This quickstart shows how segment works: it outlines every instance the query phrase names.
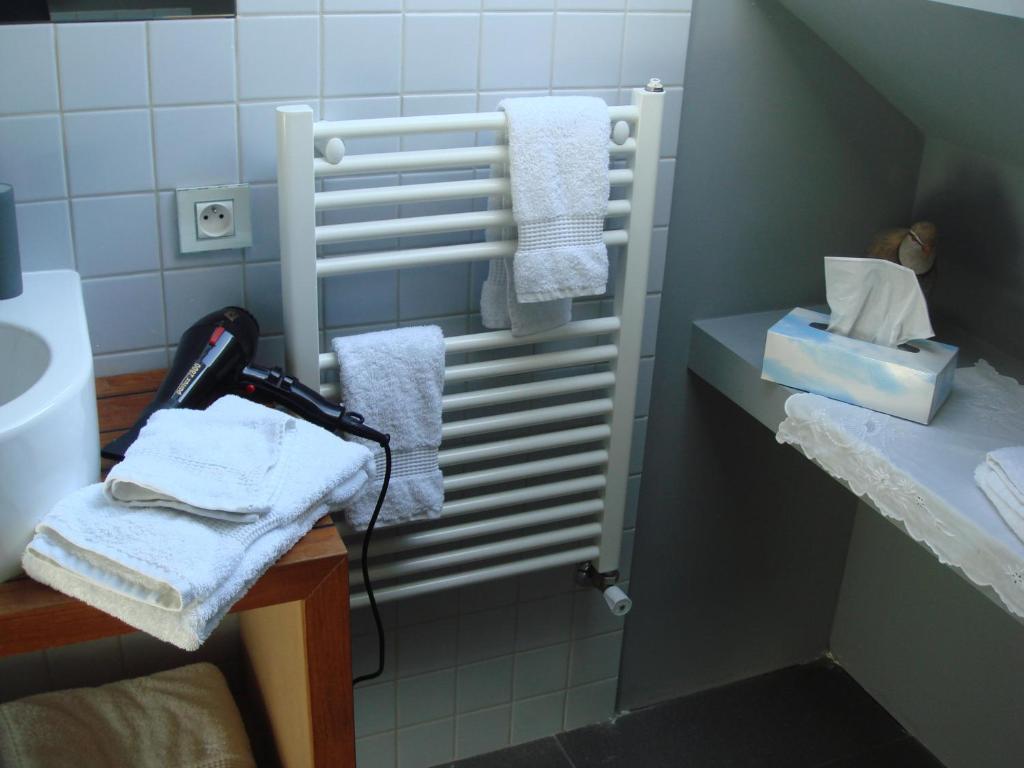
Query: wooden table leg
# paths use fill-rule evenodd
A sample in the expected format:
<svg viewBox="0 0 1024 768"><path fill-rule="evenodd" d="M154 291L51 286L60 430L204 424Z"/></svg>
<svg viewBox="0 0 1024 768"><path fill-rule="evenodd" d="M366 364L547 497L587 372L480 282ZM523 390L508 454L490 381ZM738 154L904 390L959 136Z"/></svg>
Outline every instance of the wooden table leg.
<svg viewBox="0 0 1024 768"><path fill-rule="evenodd" d="M240 614L242 638L246 649L256 695L261 699L274 739L279 759L284 768L355 768L355 757L348 596L348 573L344 563L332 570L304 600L247 611Z"/></svg>

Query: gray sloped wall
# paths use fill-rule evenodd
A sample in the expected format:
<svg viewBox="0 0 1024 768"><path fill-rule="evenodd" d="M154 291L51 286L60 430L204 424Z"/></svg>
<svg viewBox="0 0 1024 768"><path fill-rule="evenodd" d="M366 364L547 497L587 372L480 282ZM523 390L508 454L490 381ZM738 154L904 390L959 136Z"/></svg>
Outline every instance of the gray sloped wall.
<svg viewBox="0 0 1024 768"><path fill-rule="evenodd" d="M822 255L860 251L872 231L910 216L922 146L921 133L835 53L774 0L696 0L693 13L673 208L631 589L635 607L626 627L619 705L630 708L814 658L826 650L856 500L793 451L779 447L761 425L686 372L690 324L694 319L822 301Z"/></svg>

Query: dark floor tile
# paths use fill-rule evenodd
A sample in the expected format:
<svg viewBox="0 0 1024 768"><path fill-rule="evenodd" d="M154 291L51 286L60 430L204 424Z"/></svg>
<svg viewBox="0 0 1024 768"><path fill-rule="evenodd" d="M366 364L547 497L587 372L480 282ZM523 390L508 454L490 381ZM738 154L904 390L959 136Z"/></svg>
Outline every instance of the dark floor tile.
<svg viewBox="0 0 1024 768"><path fill-rule="evenodd" d="M906 735L897 722L844 672L832 663L820 662L784 670L665 703L619 717L615 722L591 726L556 736L577 768L662 768L669 765L690 768L810 768L901 739Z"/></svg>
<svg viewBox="0 0 1024 768"><path fill-rule="evenodd" d="M553 737L543 739L512 747L495 752L466 759L450 764L449 768L573 768L563 751Z"/></svg>
<svg viewBox="0 0 1024 768"><path fill-rule="evenodd" d="M828 763L820 768L943 768L942 764L918 742L912 738L905 738L891 744L869 751Z"/></svg>

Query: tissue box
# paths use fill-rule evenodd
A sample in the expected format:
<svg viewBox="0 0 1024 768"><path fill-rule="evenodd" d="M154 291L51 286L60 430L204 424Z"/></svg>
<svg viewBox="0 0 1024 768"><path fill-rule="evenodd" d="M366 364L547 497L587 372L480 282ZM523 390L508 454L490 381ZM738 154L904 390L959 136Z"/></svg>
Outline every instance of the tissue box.
<svg viewBox="0 0 1024 768"><path fill-rule="evenodd" d="M915 341L901 348L892 348L827 332L828 315L797 307L770 328L767 334L762 375L763 379L925 424L929 423L951 391L957 360L957 348L931 340Z"/></svg>

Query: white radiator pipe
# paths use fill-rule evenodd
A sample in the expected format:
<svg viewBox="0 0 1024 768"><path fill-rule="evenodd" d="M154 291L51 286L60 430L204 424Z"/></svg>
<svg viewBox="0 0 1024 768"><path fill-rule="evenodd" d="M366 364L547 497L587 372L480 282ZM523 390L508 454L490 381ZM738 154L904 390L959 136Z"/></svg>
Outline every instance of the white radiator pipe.
<svg viewBox="0 0 1024 768"><path fill-rule="evenodd" d="M575 321L552 330L527 336L515 336L506 330L477 333L450 337L446 337L444 341L446 354L478 352L551 341L558 341L576 338L609 334L619 330L620 324L617 317L603 317L585 320ZM318 363L320 371L336 369L338 365L337 358L332 352L319 354Z"/></svg>
<svg viewBox="0 0 1024 768"><path fill-rule="evenodd" d="M548 508L424 530L412 533L401 533L389 538L382 538L379 532L372 543L372 556L409 551L512 531L520 531L533 526L548 524L599 513L603 505L598 498ZM353 562L361 560L361 551L358 544L363 538L359 536L346 536Z"/></svg>
<svg viewBox="0 0 1024 768"><path fill-rule="evenodd" d="M439 201L510 195L510 183L508 177L492 178L379 187L324 191L315 194L315 207L319 211L366 206ZM612 187L625 186L633 183L633 172L629 169L614 169L609 172L609 182Z"/></svg>
<svg viewBox="0 0 1024 768"><path fill-rule="evenodd" d="M313 159L314 174L317 178L344 175L362 175L394 172L477 167L489 167L496 164L507 164L509 159L507 145L390 152L347 156L339 164L333 164L322 158ZM637 145L634 139L630 138L620 145L609 141L609 155L613 158L629 157L635 154Z"/></svg>
<svg viewBox="0 0 1024 768"><path fill-rule="evenodd" d="M587 546L515 561L461 572L456 574L428 578L399 585L373 589L377 603L385 603L400 599L433 593L463 586L467 586L495 579L510 577L545 569L583 562L597 557L599 550L597 546ZM352 593L349 606L356 608L368 605L368 599L365 592Z"/></svg>
<svg viewBox="0 0 1024 768"><path fill-rule="evenodd" d="M443 488L445 493L464 490L477 487L495 485L534 477L604 465L609 458L606 450L597 450L509 465L444 477Z"/></svg>
<svg viewBox="0 0 1024 768"><path fill-rule="evenodd" d="M315 139L377 137L383 135L396 135L437 132L503 131L507 124L506 112L465 113L387 118L377 118L337 121L318 121L312 126ZM641 113L635 105L616 105L608 108L610 122L624 121L628 123L636 123Z"/></svg>
<svg viewBox="0 0 1024 768"><path fill-rule="evenodd" d="M603 345L599 346L530 355L449 366L445 369L444 376L445 383L453 383L575 366L607 362L615 359L618 353L616 345Z"/></svg>
<svg viewBox="0 0 1024 768"><path fill-rule="evenodd" d="M323 245L354 241L473 230L514 226L512 209L492 210L389 219L316 226L315 237L317 245ZM631 213L629 200L611 200L608 205L607 218L623 217Z"/></svg>
<svg viewBox="0 0 1024 768"><path fill-rule="evenodd" d="M554 530L462 548L450 550L434 554L405 559L370 567L371 580L383 580L450 567L467 563L552 547L560 544L594 538L600 535L602 526L598 523L589 523L568 528ZM354 570L350 576L350 585L357 586L362 585L362 573Z"/></svg>
<svg viewBox="0 0 1024 768"><path fill-rule="evenodd" d="M445 502L442 509L442 519L511 506L601 490L606 486L606 479L603 474L599 474L541 484L532 484L526 487L473 496Z"/></svg>
<svg viewBox="0 0 1024 768"><path fill-rule="evenodd" d="M442 440L448 440L533 426L605 415L611 411L612 401L608 397L593 400L539 408L450 422L442 425Z"/></svg>
<svg viewBox="0 0 1024 768"><path fill-rule="evenodd" d="M512 240L462 244L458 245L364 253L315 259L316 276L321 277L414 267L419 267L512 257L518 244ZM620 246L628 243L629 237L627 230L620 229L605 231L602 236L603 242L610 246Z"/></svg>
<svg viewBox="0 0 1024 768"><path fill-rule="evenodd" d="M519 455L573 445L578 445L605 440L610 436L610 429L606 424L554 432L543 433L516 438L441 450L438 456L439 465L443 468L508 456Z"/></svg>

